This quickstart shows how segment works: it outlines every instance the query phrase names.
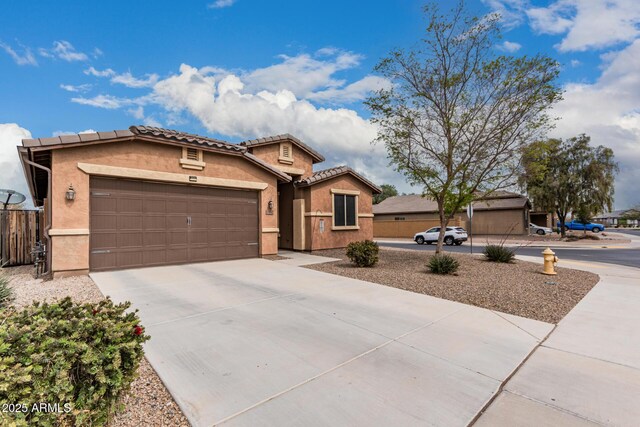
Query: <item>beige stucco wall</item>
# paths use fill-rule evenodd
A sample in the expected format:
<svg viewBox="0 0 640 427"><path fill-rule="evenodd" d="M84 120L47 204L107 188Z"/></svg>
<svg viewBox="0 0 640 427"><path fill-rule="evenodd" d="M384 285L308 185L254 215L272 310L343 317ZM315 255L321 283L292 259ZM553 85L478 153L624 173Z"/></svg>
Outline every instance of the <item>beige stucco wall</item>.
<svg viewBox="0 0 640 427"><path fill-rule="evenodd" d="M502 235L510 234L515 235L527 234L528 230L526 224L524 209L512 209L510 210L475 210L473 218L473 234ZM438 215L435 213L418 213L408 214L376 214L374 219L376 222L383 221L393 221L397 217L405 218L405 221L413 222L416 226L422 228L424 225L414 221L420 220L424 220L426 225L438 220ZM407 237L405 234L396 236L389 235L393 227L386 225L381 225L376 227L375 237ZM466 213L461 213L453 218L462 226L468 230L469 222Z"/></svg>
<svg viewBox="0 0 640 427"><path fill-rule="evenodd" d="M267 183L267 188L262 190L259 198L261 215L259 227L263 230L277 228L277 180L274 175L241 157L209 152L204 153L205 168L201 171L185 169L179 163L182 153L182 147L156 143L132 141L60 149L52 152L52 230L70 230L77 235L52 236L52 269L54 273L68 270L85 271L89 268L89 236L84 232L89 230L89 175L78 168L78 163L85 163L217 178L222 178ZM261 232L261 255L277 254L277 232ZM73 202L65 200L65 193L70 183L76 191L76 198ZM266 206L271 199L274 204L274 215L266 215Z"/></svg>
<svg viewBox="0 0 640 427"><path fill-rule="evenodd" d="M312 174L313 164L313 160L311 156L305 152L299 149L296 145L292 144L293 164L283 163L279 162L280 144L275 142L274 144L259 146L249 148L252 154L277 168L283 168L281 169L292 168L304 170L302 177L307 177Z"/></svg>
<svg viewBox="0 0 640 427"><path fill-rule="evenodd" d="M305 189L305 210L313 216L305 216L305 226L306 230L305 245L305 250L314 250L346 247L352 241L373 239L372 196L372 190L360 181L350 175L343 175L312 186ZM358 200L358 214L357 223L359 230L332 230L332 224L333 220L332 213L333 206L332 202L333 198L332 189L359 191ZM324 232L320 232L320 220L324 220Z"/></svg>

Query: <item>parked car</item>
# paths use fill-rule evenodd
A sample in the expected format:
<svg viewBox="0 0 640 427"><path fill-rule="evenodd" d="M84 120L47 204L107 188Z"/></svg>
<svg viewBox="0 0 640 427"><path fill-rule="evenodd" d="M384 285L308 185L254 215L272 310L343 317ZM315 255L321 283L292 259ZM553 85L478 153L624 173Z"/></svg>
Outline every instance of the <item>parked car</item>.
<svg viewBox="0 0 640 427"><path fill-rule="evenodd" d="M460 245L469 238L463 227L446 227L444 242L447 245ZM430 244L434 243L438 241L439 234L441 227L434 227L424 232L416 233L413 238L415 242L421 245L425 243Z"/></svg>
<svg viewBox="0 0 640 427"><path fill-rule="evenodd" d="M530 234L544 235L553 233L552 229L548 227L544 227L536 225L537 224L530 223L529 226L529 230Z"/></svg>
<svg viewBox="0 0 640 427"><path fill-rule="evenodd" d="M565 223L565 230L578 230L582 231L583 230L592 231L593 233L597 233L605 230L605 226L603 224L595 223L590 223L584 224L575 220ZM556 223L559 229L561 226L560 222Z"/></svg>

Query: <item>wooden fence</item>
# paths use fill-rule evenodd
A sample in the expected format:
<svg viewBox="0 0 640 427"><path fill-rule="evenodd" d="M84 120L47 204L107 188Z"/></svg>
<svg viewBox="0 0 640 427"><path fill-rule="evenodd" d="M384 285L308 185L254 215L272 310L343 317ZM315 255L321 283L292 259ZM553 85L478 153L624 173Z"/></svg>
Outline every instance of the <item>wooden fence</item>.
<svg viewBox="0 0 640 427"><path fill-rule="evenodd" d="M42 236L39 228L39 224L45 224L42 220L42 212L33 210L2 210L0 213L0 267L30 264L33 263L32 249L34 248L36 242L40 240Z"/></svg>
<svg viewBox="0 0 640 427"><path fill-rule="evenodd" d="M412 238L416 233L425 231L440 224L439 220L435 219L403 220L396 221L394 220L373 220L373 236L380 238L385 237L408 238ZM449 221L449 226L465 226L465 221L458 217L457 217Z"/></svg>

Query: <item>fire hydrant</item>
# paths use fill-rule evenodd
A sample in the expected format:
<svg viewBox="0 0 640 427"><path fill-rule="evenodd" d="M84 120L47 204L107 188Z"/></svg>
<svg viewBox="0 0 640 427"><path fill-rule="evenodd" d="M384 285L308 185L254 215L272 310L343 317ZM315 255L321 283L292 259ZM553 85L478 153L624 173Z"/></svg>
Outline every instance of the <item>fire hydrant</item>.
<svg viewBox="0 0 640 427"><path fill-rule="evenodd" d="M556 275L557 273L555 270L555 264L560 260L556 257L554 252L548 247L542 252L544 260L544 267L543 274L550 275Z"/></svg>

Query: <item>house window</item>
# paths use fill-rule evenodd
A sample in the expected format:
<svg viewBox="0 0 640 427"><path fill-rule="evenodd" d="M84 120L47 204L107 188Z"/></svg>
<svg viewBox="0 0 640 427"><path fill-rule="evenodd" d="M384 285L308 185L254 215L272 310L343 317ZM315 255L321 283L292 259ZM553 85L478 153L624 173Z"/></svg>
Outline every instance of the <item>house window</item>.
<svg viewBox="0 0 640 427"><path fill-rule="evenodd" d="M334 227L357 227L357 220L356 197L355 195L339 194L334 194Z"/></svg>
<svg viewBox="0 0 640 427"><path fill-rule="evenodd" d="M280 144L279 163L292 164L293 162L293 156L292 147L291 143L287 142L284 142Z"/></svg>
<svg viewBox="0 0 640 427"><path fill-rule="evenodd" d="M182 147L182 155L180 159L180 164L182 168L186 169L199 170L203 170L205 166L203 159L203 154L202 150L192 147Z"/></svg>

